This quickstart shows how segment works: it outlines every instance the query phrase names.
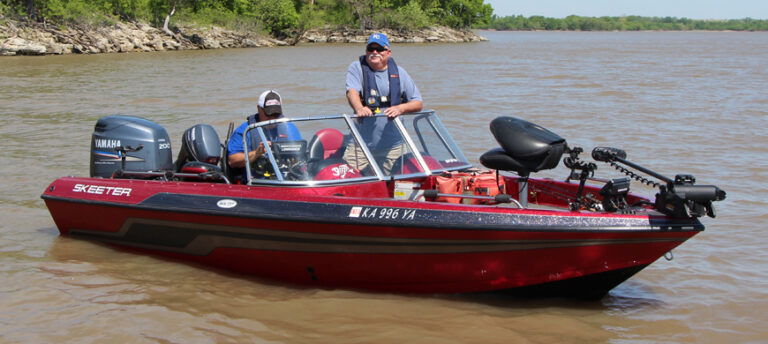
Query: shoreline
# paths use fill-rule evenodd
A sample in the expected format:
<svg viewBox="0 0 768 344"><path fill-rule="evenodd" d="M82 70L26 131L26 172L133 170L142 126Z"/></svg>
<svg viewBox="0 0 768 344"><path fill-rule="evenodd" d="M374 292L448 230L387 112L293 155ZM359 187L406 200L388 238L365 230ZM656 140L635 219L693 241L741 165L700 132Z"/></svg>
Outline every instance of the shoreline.
<svg viewBox="0 0 768 344"><path fill-rule="evenodd" d="M474 29L475 31L488 32L715 32L752 33L767 32L765 31L732 30L705 30L701 29L689 30L667 30L663 29L653 30L565 30L559 29L555 30L539 29L485 29L482 28L478 29Z"/></svg>
<svg viewBox="0 0 768 344"><path fill-rule="evenodd" d="M367 30L363 32L352 29L332 29L328 28L309 30L293 41L289 42L250 32L239 32L212 26L207 28L175 27L171 35L144 22L125 23L119 22L112 26L94 27L67 27L60 29L52 25L34 24L7 21L0 25L0 56L86 54L116 53L125 52L150 52L154 51L273 47L294 45L300 43L365 43L372 32L385 32L393 43L454 43L487 41L487 38L478 35L471 31L462 31L444 27L435 27L409 32L402 32L395 30Z"/></svg>

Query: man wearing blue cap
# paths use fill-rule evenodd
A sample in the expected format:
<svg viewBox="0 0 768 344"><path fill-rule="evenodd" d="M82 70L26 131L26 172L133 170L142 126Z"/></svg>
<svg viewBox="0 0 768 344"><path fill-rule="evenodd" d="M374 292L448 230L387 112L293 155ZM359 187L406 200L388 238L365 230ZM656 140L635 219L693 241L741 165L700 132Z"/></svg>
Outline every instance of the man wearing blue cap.
<svg viewBox="0 0 768 344"><path fill-rule="evenodd" d="M403 153L402 138L394 124L390 119L398 116L403 113L420 111L423 105L421 94L412 79L405 70L397 65L391 55L390 43L386 35L382 33L375 33L370 36L366 45L366 52L358 60L351 63L348 69L346 77L346 96L349 104L358 116L371 116L378 113L384 113L387 117L377 117L373 119L367 119L360 124L358 129L374 154L382 157L379 163L388 174L395 160ZM354 158L361 156L359 149L346 149L344 158L359 170L366 167L367 163Z"/></svg>

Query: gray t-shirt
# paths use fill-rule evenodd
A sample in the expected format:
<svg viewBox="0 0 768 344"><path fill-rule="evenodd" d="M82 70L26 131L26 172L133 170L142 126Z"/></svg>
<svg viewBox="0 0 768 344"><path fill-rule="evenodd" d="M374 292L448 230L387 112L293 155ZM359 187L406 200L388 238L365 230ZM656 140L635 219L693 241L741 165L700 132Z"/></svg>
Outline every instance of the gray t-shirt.
<svg viewBox="0 0 768 344"><path fill-rule="evenodd" d="M402 137L394 124L388 117L377 117L373 118L359 119L358 129L369 148L375 151L385 151L402 143ZM404 96L405 102L416 100L422 101L421 94L412 79L404 69L398 65L398 72L400 83L400 89ZM353 89L361 93L362 89L362 81L363 75L360 60L351 63L348 69L346 77L346 91ZM381 96L386 96L391 99L389 84L389 77L386 69L385 71L375 71L375 78L378 90ZM385 108L380 109L382 112Z"/></svg>

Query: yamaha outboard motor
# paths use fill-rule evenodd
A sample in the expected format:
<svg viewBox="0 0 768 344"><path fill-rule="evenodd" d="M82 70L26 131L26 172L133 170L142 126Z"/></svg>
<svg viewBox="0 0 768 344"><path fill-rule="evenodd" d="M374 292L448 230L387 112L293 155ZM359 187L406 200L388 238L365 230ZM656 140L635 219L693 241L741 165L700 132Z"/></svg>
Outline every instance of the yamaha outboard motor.
<svg viewBox="0 0 768 344"><path fill-rule="evenodd" d="M123 160L125 171L169 171L173 169L171 142L166 130L157 123L138 117L120 115L104 116L97 121L92 137L91 148L90 173L91 177L103 177L108 178L112 176L114 172L123 168Z"/></svg>
<svg viewBox="0 0 768 344"><path fill-rule="evenodd" d="M190 162L196 162L213 165L217 165L221 157L221 144L218 134L212 126L205 124L198 124L185 131L182 137L182 146L179 152L175 167L176 171L181 171L184 166Z"/></svg>

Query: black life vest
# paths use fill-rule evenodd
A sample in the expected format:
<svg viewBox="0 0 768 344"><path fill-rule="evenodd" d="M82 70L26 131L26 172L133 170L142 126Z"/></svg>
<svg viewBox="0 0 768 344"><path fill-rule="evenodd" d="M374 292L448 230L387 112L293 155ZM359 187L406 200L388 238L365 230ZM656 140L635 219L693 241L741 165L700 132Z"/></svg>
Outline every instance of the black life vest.
<svg viewBox="0 0 768 344"><path fill-rule="evenodd" d="M374 110L383 107L389 107L401 104L403 99L401 94L399 73L397 65L393 58L388 58L388 68L387 72L389 79L389 97L381 95L376 84L375 72L367 63L365 54L359 58L362 69L362 86L361 99L364 105Z"/></svg>

